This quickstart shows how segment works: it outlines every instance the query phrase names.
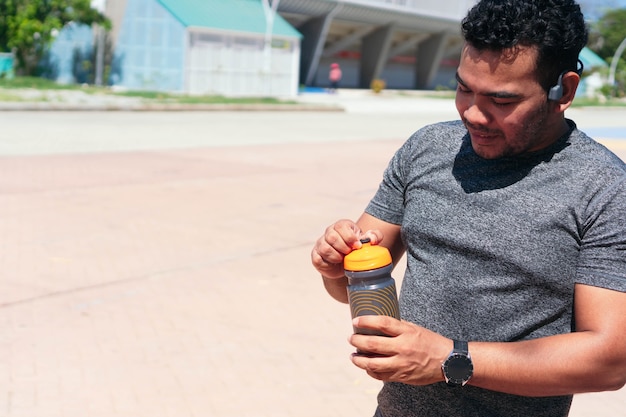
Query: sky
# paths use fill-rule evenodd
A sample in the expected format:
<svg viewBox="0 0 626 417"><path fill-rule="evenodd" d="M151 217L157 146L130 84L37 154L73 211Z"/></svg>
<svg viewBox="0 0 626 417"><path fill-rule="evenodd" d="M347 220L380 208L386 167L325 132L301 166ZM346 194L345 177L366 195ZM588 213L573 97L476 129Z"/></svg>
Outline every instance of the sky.
<svg viewBox="0 0 626 417"><path fill-rule="evenodd" d="M96 9L102 11L104 11L104 8L106 0L92 0L91 2L91 6Z"/></svg>
<svg viewBox="0 0 626 417"><path fill-rule="evenodd" d="M608 9L613 9L626 8L626 0L578 0L578 2L581 6L581 8L587 20L596 20L603 15L604 11Z"/></svg>

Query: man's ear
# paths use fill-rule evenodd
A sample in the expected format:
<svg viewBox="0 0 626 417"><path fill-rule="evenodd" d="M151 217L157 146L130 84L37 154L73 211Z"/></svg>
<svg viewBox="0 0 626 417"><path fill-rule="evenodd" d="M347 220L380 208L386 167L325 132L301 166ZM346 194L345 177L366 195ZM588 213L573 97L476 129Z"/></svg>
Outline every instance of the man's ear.
<svg viewBox="0 0 626 417"><path fill-rule="evenodd" d="M559 111L564 112L572 103L575 97L578 86L580 82L580 77L575 71L570 71L563 74L561 78L562 90L562 97L555 101L555 104L559 107Z"/></svg>

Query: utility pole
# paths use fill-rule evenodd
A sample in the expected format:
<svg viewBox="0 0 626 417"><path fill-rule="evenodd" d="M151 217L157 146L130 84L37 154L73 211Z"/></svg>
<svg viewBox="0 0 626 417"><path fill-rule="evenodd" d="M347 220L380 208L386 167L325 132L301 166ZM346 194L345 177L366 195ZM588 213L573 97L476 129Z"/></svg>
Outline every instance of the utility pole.
<svg viewBox="0 0 626 417"><path fill-rule="evenodd" d="M95 25L96 40L96 54L95 77L95 85L99 86L103 86L104 65L105 47L105 28L99 25ZM106 0L92 0L91 4L92 8L96 9L100 12L104 14L106 6Z"/></svg>
<svg viewBox="0 0 626 417"><path fill-rule="evenodd" d="M620 44L617 49L611 62L608 82L611 87L615 84L615 75L619 59L626 48L626 37Z"/></svg>
<svg viewBox="0 0 626 417"><path fill-rule="evenodd" d="M280 0L262 0L265 17L266 25L263 54L263 71L268 95L271 95L272 89L271 87L272 83L272 75L271 71L272 65L272 38L274 22Z"/></svg>
<svg viewBox="0 0 626 417"><path fill-rule="evenodd" d="M105 45L105 30L101 25L96 25L96 56L95 79L95 85L102 86L103 84Z"/></svg>

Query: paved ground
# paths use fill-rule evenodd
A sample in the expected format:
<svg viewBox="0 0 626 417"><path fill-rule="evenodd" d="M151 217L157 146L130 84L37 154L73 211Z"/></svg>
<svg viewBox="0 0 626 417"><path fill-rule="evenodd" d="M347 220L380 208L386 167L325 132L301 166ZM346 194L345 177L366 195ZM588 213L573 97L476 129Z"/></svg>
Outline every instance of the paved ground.
<svg viewBox="0 0 626 417"><path fill-rule="evenodd" d="M350 348L345 340L351 331L348 308L329 300L309 262L310 247L326 225L340 217L356 217L377 186L381 171L392 153L410 133L425 123L455 116L452 101L407 97L371 97L365 94L343 92L337 96L313 95L301 98L310 103L343 105L347 112L0 112L0 173L0 367L0 417L323 417L328 416L359 417L372 415L379 385L349 363ZM626 158L626 110L572 110L570 116ZM624 391L576 396L572 417L626 416L626 395Z"/></svg>

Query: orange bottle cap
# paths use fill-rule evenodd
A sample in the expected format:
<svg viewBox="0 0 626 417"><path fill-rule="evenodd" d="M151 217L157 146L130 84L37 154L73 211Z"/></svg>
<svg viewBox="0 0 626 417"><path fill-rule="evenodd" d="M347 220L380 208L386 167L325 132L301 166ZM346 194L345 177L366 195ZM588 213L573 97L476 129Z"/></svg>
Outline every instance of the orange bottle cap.
<svg viewBox="0 0 626 417"><path fill-rule="evenodd" d="M363 244L361 248L353 251L344 257L344 269L350 271L365 271L384 267L392 263L392 259L389 250L383 246L371 245L369 238L360 240Z"/></svg>

